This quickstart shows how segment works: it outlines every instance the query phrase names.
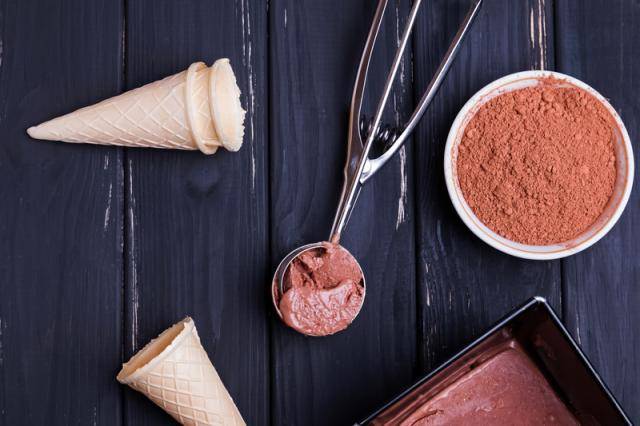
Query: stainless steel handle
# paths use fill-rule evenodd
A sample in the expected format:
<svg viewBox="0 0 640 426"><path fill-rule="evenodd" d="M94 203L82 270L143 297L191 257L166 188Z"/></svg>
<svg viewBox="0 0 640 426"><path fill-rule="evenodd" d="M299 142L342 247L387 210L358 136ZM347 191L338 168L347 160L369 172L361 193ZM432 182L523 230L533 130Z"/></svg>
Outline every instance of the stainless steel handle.
<svg viewBox="0 0 640 426"><path fill-rule="evenodd" d="M365 148L362 141L359 129L359 121L364 91L366 84L366 79L371 57L387 4L389 0L379 0L374 16L372 25L367 38L359 66L352 96L349 123L348 145L347 160L344 170L344 182L340 199L332 227L329 240L337 243L357 198L359 191L359 180L361 172L359 170L364 163L363 159L366 159Z"/></svg>
<svg viewBox="0 0 640 426"><path fill-rule="evenodd" d="M481 5L482 0L474 0L472 6L421 100L402 131L387 151L375 159L370 159L368 156L381 124L381 119L414 24L422 0L414 1L389 73L386 80L382 95L379 101L366 142L362 143L359 125L362 102L370 60L388 0L379 0L373 21L359 66L351 102L349 126L347 161L344 170L344 183L338 207L333 223L329 240L337 243L349 218L363 184L377 172L395 153L403 144L414 129L435 95L458 51L460 45Z"/></svg>
<svg viewBox="0 0 640 426"><path fill-rule="evenodd" d="M435 96L457 54L462 42L479 10L483 0L476 0L471 7L448 49L435 74L421 99L404 128L389 148L381 155L374 159L367 159L363 173L359 180L362 185L375 174L402 146L416 127L419 121Z"/></svg>

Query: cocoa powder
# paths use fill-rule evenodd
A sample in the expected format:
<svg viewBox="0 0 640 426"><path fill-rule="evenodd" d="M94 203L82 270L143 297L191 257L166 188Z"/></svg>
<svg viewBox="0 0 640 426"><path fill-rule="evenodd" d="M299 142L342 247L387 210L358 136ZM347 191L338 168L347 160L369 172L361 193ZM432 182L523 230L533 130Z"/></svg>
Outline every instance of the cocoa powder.
<svg viewBox="0 0 640 426"><path fill-rule="evenodd" d="M584 90L573 87L562 87L556 79L541 80L539 85L502 94L490 100L480 107L466 127L458 149L457 164L457 176L464 198L476 215L486 226L507 239L530 245L547 245L571 240L587 230L603 212L613 192L616 178L616 161L613 136L616 123L604 105Z"/></svg>

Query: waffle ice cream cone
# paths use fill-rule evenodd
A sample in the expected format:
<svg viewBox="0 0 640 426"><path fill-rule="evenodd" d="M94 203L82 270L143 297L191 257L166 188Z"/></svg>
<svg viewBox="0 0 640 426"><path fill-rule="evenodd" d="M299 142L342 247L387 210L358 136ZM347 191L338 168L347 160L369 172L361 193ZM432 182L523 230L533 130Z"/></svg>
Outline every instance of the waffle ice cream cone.
<svg viewBox="0 0 640 426"><path fill-rule="evenodd" d="M68 142L141 147L199 150L206 154L213 154L220 145L231 151L237 151L241 147L244 131L244 112L240 103L240 91L228 59L219 59L210 68L201 62L194 63L187 70L46 122L28 129L28 134L35 139L58 140Z"/></svg>
<svg viewBox="0 0 640 426"><path fill-rule="evenodd" d="M224 426L246 425L243 419L203 348L192 319L187 317L158 336L127 362L117 376L117 380L144 394L181 424L199 426L209 425Z"/></svg>

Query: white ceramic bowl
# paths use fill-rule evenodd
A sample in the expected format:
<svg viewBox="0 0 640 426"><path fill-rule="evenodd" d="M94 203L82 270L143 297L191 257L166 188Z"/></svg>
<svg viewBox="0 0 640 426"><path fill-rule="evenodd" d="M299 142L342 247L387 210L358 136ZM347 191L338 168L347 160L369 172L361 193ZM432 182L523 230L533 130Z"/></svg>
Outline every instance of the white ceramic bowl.
<svg viewBox="0 0 640 426"><path fill-rule="evenodd" d="M484 87L467 102L457 116L448 135L444 159L444 171L447 188L454 207L466 225L482 240L493 247L505 253L522 258L538 260L556 259L575 254L589 247L604 236L618 220L628 201L632 187L634 172L634 161L631 142L626 129L618 114L604 97L585 83L570 76L555 72L545 71L526 71L505 76ZM613 116L617 124L616 151L617 177L613 194L603 213L590 228L574 239L560 244L537 246L521 244L502 237L484 225L476 216L465 200L456 175L456 163L458 152L458 147L467 124L480 107L489 100L500 94L538 84L539 78L552 77L563 81L568 86L575 86L585 90L597 98Z"/></svg>

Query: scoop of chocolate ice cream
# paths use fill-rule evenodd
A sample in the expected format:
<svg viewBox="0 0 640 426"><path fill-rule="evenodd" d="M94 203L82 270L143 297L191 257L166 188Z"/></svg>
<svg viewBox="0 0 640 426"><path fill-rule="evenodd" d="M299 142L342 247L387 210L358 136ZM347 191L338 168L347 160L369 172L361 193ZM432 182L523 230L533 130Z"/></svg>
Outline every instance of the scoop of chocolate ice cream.
<svg viewBox="0 0 640 426"><path fill-rule="evenodd" d="M304 251L293 260L285 273L283 285L285 292L280 298L279 309L283 319L289 326L304 334L316 336L331 335L346 328L359 312L364 296L363 274L357 262L347 250L336 244L327 243L320 247Z"/></svg>

